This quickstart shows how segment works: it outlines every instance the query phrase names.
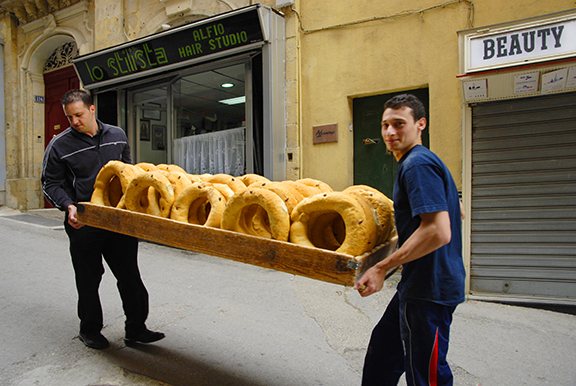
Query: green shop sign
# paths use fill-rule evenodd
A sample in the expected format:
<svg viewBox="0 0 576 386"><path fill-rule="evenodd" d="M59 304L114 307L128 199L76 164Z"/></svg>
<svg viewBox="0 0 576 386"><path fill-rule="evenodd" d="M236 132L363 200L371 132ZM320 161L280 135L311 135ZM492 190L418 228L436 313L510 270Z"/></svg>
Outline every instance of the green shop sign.
<svg viewBox="0 0 576 386"><path fill-rule="evenodd" d="M214 54L264 41L261 23L257 5L195 22L164 32L97 52L81 56L73 61L75 68L85 87L120 79L125 77L142 75L152 70L156 71L161 68L179 64Z"/></svg>

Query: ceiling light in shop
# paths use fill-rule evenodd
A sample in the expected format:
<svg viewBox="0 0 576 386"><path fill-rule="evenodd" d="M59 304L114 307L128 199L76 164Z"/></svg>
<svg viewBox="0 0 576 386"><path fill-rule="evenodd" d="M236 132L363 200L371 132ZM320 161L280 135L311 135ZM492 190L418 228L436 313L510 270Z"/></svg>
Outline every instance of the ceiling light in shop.
<svg viewBox="0 0 576 386"><path fill-rule="evenodd" d="M242 96L238 97L221 100L218 102L221 103L229 105L233 105L245 103L246 99L246 97L245 96Z"/></svg>
<svg viewBox="0 0 576 386"><path fill-rule="evenodd" d="M229 88L234 87L234 84L232 83L224 83L220 86L223 88Z"/></svg>

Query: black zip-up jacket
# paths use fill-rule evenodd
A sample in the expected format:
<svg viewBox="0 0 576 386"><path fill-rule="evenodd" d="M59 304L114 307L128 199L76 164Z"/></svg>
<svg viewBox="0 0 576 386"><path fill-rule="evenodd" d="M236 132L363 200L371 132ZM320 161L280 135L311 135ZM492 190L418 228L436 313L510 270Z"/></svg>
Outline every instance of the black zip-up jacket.
<svg viewBox="0 0 576 386"><path fill-rule="evenodd" d="M90 201L96 177L102 166L111 160L117 160L132 164L130 150L125 132L121 128L103 123L98 120L99 131L94 137L77 131L70 127L52 139L46 149L43 161L41 181L44 195L51 204L62 211L66 211L69 205L84 201Z"/></svg>

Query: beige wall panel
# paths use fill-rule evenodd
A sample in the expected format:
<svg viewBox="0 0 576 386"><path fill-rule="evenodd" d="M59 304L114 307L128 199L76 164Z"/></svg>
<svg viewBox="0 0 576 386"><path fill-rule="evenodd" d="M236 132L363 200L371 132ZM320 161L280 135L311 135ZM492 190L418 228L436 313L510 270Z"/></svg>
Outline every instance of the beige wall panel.
<svg viewBox="0 0 576 386"><path fill-rule="evenodd" d="M528 1L516 0L512 1L492 0L476 0L474 3L474 27L478 27L519 20L544 15L576 8L576 3L572 0L536 1Z"/></svg>
<svg viewBox="0 0 576 386"><path fill-rule="evenodd" d="M349 98L428 86L430 90L431 146L445 161L460 186L461 162L461 122L459 82L456 77L458 69L458 43L455 31L466 27L467 13L460 10L467 7L460 4L451 7L384 21L375 21L307 34L302 39L302 153L303 176L321 177L336 189L342 189L353 183L353 132L348 129L353 120ZM335 144L312 145L312 126L336 122L339 126L339 141ZM373 7L370 13L374 15L382 14L381 7ZM379 136L379 127L374 127L375 135Z"/></svg>
<svg viewBox="0 0 576 386"><path fill-rule="evenodd" d="M575 5L571 0L551 3L532 3L528 7L525 1L478 0L473 2L473 13L469 1L449 2L424 0L407 3L403 1L386 1L383 8L382 2L360 1L351 6L349 2L312 0L298 3L301 23L301 118L301 177L321 178L337 189L342 189L353 183L353 132L348 129L353 120L350 100L355 97L379 94L429 86L430 100L430 146L444 161L452 172L458 188L462 188L462 103L458 73L458 31L473 27L521 19L569 9ZM339 130L339 143L313 145L312 126L338 122Z"/></svg>

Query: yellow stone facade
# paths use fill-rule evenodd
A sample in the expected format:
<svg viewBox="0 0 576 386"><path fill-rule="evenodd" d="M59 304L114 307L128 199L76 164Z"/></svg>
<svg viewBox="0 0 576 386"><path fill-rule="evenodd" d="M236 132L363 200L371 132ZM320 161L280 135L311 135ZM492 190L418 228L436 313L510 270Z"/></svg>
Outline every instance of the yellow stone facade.
<svg viewBox="0 0 576 386"><path fill-rule="evenodd" d="M574 1L537 2L489 0L462 1L420 0L409 2L395 0L381 1L357 1L296 0L292 1L261 1L264 6L275 8L284 15L286 32L285 83L279 86L285 89L286 139L286 179L310 177L323 180L339 191L354 183L353 126L352 102L355 98L426 87L430 96L430 120L435 123L430 135L430 146L449 166L460 190L462 188L463 138L463 102L460 88L458 32L469 28L524 19L574 8ZM90 0L74 1L38 0L34 2L23 0L0 0L0 35L4 48L4 74L6 174L4 191L0 191L0 205L23 210L43 207L40 175L44 144L44 106L33 98L43 94L43 65L53 50L64 42L74 40L82 55L161 31L164 25L175 26L253 4L251 0ZM338 123L338 142L313 145L312 126Z"/></svg>

